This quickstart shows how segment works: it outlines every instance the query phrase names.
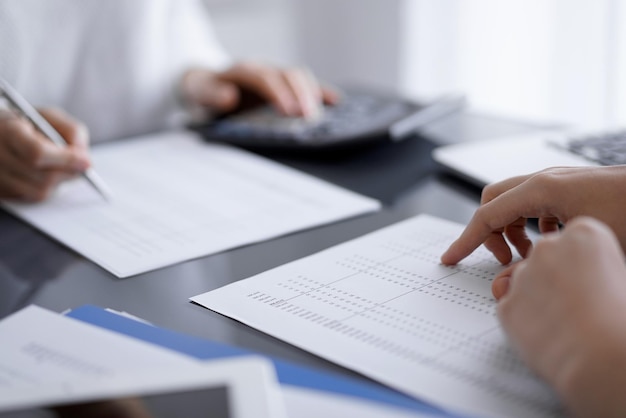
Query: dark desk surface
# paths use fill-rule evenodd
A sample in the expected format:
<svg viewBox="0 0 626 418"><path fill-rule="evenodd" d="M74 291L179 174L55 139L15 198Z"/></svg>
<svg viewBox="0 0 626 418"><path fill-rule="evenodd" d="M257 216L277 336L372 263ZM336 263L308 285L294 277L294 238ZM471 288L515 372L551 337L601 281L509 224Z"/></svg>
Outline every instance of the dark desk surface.
<svg viewBox="0 0 626 418"><path fill-rule="evenodd" d="M308 157L303 156L271 155L277 160L340 185L381 200L385 206L380 212L293 234L280 238L187 262L126 279L120 280L8 214L0 210L0 318L28 304L35 304L58 312L85 304L92 304L128 312L167 328L244 347L317 367L349 374L352 373L310 354L189 302L188 298L310 254L419 213L427 213L464 223L468 221L477 206L479 191L442 173L430 157L430 152L435 145L532 131L540 127L472 114L461 114L432 123L424 137L416 137L397 144L382 144L348 154Z"/></svg>

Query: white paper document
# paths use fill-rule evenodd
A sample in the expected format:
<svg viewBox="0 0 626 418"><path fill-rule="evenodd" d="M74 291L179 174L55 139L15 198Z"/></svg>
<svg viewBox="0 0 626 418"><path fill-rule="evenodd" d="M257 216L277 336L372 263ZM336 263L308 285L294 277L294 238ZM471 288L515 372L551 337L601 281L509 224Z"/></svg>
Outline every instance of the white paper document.
<svg viewBox="0 0 626 418"><path fill-rule="evenodd" d="M490 288L494 275L502 269L491 254L481 249L457 266L448 267L440 264L440 255L464 228L460 225L425 215L421 215L327 250L210 292L193 297L192 301L370 377L408 394L460 413L488 417L558 417L563 411L552 390L528 370L508 345L497 319Z"/></svg>
<svg viewBox="0 0 626 418"><path fill-rule="evenodd" d="M92 150L93 166L112 190L113 199L106 203L82 177L62 185L52 198L42 204L20 204L4 202L3 206L15 214L119 277L126 277L186 260L203 256L376 210L381 206L378 201L359 195L266 159L231 146L206 143L193 133L180 131L100 145Z"/></svg>
<svg viewBox="0 0 626 418"><path fill-rule="evenodd" d="M198 361L166 349L116 333L98 328L35 306L30 306L0 321L0 403L4 402L2 394L10 389L30 386L68 384L75 381L90 379L104 379L126 374L130 370L183 367L197 365Z"/></svg>
<svg viewBox="0 0 626 418"><path fill-rule="evenodd" d="M235 418L284 418L284 405L274 370L270 362L259 357L242 357L209 361L200 361L164 348L97 327L35 306L29 306L0 321L0 416L49 416L49 414L35 411L20 413L22 409L89 402L133 398L163 394L196 392L202 390L220 389L225 390L222 404L228 404L229 416ZM100 412L100 416L151 416L139 401L131 415L127 410L111 412L110 408ZM73 416L83 416L77 410ZM94 416L84 411L84 416Z"/></svg>
<svg viewBox="0 0 626 418"><path fill-rule="evenodd" d="M153 383L155 373L174 386L179 382L190 384L199 380L195 374L202 374L206 380L216 364L228 365L230 381L245 380L248 386L255 384L255 373L244 376L236 373L233 362L250 361L250 356L206 361L196 359L169 349L96 326L34 306L30 306L0 321L0 411L20 405L53 403L96 390L100 392L98 396L108 393L112 384L119 388L120 379L125 380L125 386L132 385L146 389ZM335 417L356 416L366 418L403 418L428 416L374 402L368 402L358 398L287 385L283 389L289 418ZM267 395L278 396L269 391L277 384L272 372L272 381L265 382ZM254 417L263 416L258 410ZM151 379L151 383L146 383L146 379Z"/></svg>

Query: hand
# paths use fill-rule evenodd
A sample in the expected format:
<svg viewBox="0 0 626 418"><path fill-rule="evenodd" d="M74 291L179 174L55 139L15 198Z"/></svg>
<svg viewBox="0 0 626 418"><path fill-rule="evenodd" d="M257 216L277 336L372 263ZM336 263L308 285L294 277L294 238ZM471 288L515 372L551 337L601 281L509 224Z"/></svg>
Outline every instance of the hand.
<svg viewBox="0 0 626 418"><path fill-rule="evenodd" d="M626 205L626 166L610 167L560 168L551 168L532 175L516 177L485 187L481 200L481 205L462 234L441 257L442 263L448 265L456 264L471 253L482 244L503 264L508 264L512 259L512 252L504 237L513 245L522 257L526 257L532 245L525 231L527 218L539 218L539 228L542 233L557 231L560 224L564 224L577 216L591 216L608 224L617 235L623 249L626 249L626 222L622 219Z"/></svg>
<svg viewBox="0 0 626 418"><path fill-rule="evenodd" d="M529 257L509 270L509 276L503 275L498 277L504 292L498 304L497 312L504 329L526 363L553 386L564 402L576 416L626 416L626 399L623 395L623 389L626 385L626 334L623 329L626 318L626 268L623 254L614 235L604 224L590 218L576 218L569 223L562 234L550 234L536 244Z"/></svg>
<svg viewBox="0 0 626 418"><path fill-rule="evenodd" d="M190 103L222 112L231 112L241 105L246 92L251 93L270 103L281 113L288 116L298 116L308 118L315 117L319 112L322 103L329 104L335 104L339 98L333 90L320 86L317 80L307 69L282 69L258 63L240 63L223 72L215 72L204 69L193 69L188 71L183 78L181 86L183 97Z"/></svg>
<svg viewBox="0 0 626 418"><path fill-rule="evenodd" d="M31 123L11 112L6 110L0 112L0 198L30 201L41 201L47 198L57 185L62 181L77 175L86 170L90 164L88 156L88 132L84 126L59 109L42 109L41 114L68 141L68 146L64 148L57 146L34 128Z"/></svg>

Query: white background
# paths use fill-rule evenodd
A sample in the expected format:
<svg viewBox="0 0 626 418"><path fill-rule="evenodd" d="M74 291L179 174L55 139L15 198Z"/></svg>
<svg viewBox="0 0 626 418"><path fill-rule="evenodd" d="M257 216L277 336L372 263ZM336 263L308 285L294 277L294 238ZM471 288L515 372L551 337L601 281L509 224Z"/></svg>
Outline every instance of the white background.
<svg viewBox="0 0 626 418"><path fill-rule="evenodd" d="M612 125L626 125L626 0L208 0L222 42L236 57L256 57L284 64L307 64L326 80L361 82L391 88L409 95L426 96L452 91L466 92L473 107L481 111L532 120L562 122L588 128L600 128Z"/></svg>

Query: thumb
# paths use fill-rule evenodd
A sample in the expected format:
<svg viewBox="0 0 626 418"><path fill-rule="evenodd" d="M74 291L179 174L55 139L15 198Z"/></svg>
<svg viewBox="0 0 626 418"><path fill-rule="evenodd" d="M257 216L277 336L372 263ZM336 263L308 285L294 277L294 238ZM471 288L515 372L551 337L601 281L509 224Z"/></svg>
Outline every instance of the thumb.
<svg viewBox="0 0 626 418"><path fill-rule="evenodd" d="M521 260L510 265L500 272L494 279L492 283L492 293L496 300L499 300L506 295L509 289L511 284L511 280L512 276L515 271L522 264Z"/></svg>
<svg viewBox="0 0 626 418"><path fill-rule="evenodd" d="M496 277L492 283L492 293L496 300L500 300L504 296L505 296L508 291L510 284L511 276L511 272L508 272L508 274L501 274Z"/></svg>

